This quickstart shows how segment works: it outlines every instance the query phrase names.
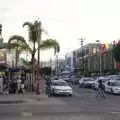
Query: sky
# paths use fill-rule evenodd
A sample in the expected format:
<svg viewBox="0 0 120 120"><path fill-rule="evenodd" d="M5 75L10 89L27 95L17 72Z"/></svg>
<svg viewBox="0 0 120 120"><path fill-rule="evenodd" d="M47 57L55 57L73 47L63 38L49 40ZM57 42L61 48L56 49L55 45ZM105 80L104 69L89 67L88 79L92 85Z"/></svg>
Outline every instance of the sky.
<svg viewBox="0 0 120 120"><path fill-rule="evenodd" d="M114 40L118 40L120 37L120 1L118 0L0 0L0 22L3 26L3 37L5 42L7 42L10 36L17 34L20 35L24 36L26 40L28 40L27 35L28 37L28 31L27 27L23 28L22 25L25 21L35 22L34 21L39 19L42 23L42 27L46 30L48 34L43 34L42 39L44 40L48 38L52 38L58 40L61 50L58 56L63 58L65 54L80 47L80 40L77 40L82 37L87 38L84 40L84 44L96 42L94 41L99 40L102 42L111 42ZM45 52L45 51L41 52L41 59L44 60L49 60L51 57L54 58L53 50L50 50Z"/></svg>

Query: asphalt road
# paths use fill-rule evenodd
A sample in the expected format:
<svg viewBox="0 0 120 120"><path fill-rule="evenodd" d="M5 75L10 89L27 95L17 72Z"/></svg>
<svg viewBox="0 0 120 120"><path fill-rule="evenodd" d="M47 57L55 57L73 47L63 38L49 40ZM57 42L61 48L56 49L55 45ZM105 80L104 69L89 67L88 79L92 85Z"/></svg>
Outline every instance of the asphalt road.
<svg viewBox="0 0 120 120"><path fill-rule="evenodd" d="M119 120L120 118L120 96L106 94L106 99L96 99L95 96L95 91L90 89L79 88L76 86L73 87L74 91L74 97L58 96L41 99L29 97L23 96L21 96L27 99L31 99L31 102L28 104L1 104L0 107L0 120ZM1 96L0 96L1 99L3 97Z"/></svg>

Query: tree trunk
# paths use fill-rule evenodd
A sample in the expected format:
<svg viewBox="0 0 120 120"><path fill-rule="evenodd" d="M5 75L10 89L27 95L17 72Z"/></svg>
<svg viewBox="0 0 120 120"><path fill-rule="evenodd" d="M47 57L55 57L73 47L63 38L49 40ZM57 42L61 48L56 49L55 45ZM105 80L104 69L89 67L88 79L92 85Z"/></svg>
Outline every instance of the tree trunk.
<svg viewBox="0 0 120 120"><path fill-rule="evenodd" d="M32 59L32 92L34 88L33 89L34 86L33 85L35 78L34 80L35 76L35 39L34 42L33 48Z"/></svg>
<svg viewBox="0 0 120 120"><path fill-rule="evenodd" d="M18 65L18 41L17 39L17 43L16 54L16 69Z"/></svg>

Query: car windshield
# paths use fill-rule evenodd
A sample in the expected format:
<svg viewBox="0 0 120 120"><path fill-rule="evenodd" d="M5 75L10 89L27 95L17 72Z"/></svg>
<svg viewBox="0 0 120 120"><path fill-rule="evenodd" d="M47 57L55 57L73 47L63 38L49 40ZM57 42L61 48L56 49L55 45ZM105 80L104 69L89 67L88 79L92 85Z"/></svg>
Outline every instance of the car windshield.
<svg viewBox="0 0 120 120"><path fill-rule="evenodd" d="M120 82L111 82L110 85L113 86L120 86Z"/></svg>
<svg viewBox="0 0 120 120"><path fill-rule="evenodd" d="M104 83L109 80L111 79L107 78L102 78L104 79L100 79L98 80L102 80L103 84Z"/></svg>
<svg viewBox="0 0 120 120"><path fill-rule="evenodd" d="M53 82L53 84L51 85L58 86L67 86L69 85L65 82Z"/></svg>
<svg viewBox="0 0 120 120"><path fill-rule="evenodd" d="M116 77L118 76L114 77L113 76L113 80L116 80L120 81L120 77Z"/></svg>
<svg viewBox="0 0 120 120"><path fill-rule="evenodd" d="M93 81L93 79L89 78L86 78L82 80L86 81Z"/></svg>

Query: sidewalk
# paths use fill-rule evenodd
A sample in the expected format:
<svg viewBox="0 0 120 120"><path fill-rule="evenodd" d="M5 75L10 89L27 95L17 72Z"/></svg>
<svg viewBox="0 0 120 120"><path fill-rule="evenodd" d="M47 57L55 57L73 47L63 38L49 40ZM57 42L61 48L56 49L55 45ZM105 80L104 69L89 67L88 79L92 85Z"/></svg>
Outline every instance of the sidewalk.
<svg viewBox="0 0 120 120"><path fill-rule="evenodd" d="M39 105L48 106L60 105L64 105L65 103L61 100L57 98L52 97L48 97L48 96L44 94L38 95L31 93L24 93L26 94L22 94L8 95L0 95L0 105L24 105L22 106L27 105L37 105L35 106Z"/></svg>
<svg viewBox="0 0 120 120"><path fill-rule="evenodd" d="M4 95L0 95L0 104L16 104L20 103L18 104L23 103L27 103L31 101L37 102L38 101L42 101L48 98L45 94L37 95L34 93L35 94L31 93L26 93L22 94L16 94Z"/></svg>

